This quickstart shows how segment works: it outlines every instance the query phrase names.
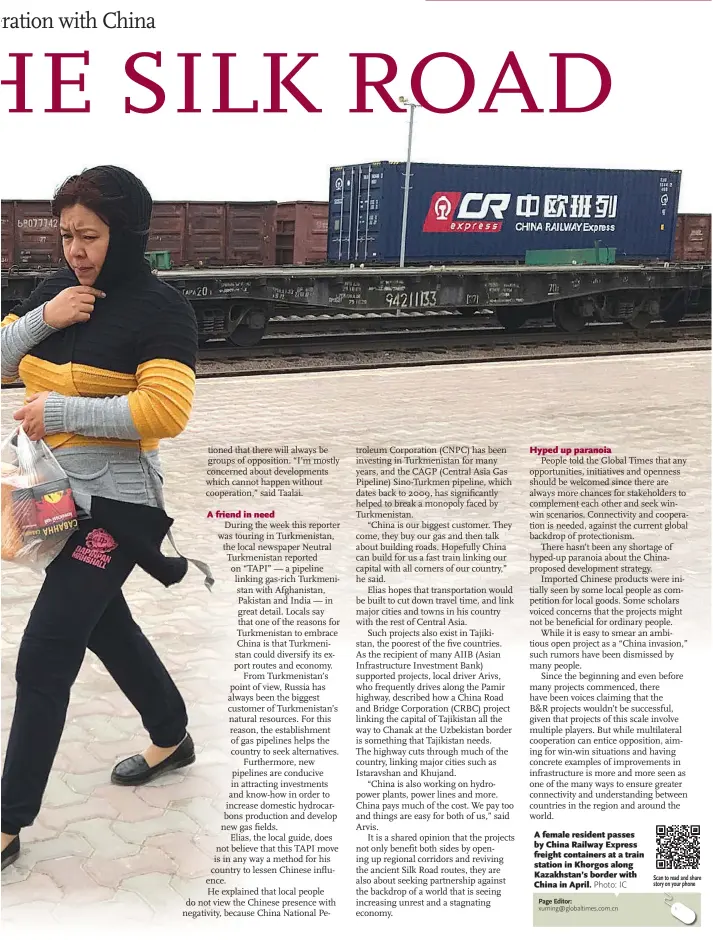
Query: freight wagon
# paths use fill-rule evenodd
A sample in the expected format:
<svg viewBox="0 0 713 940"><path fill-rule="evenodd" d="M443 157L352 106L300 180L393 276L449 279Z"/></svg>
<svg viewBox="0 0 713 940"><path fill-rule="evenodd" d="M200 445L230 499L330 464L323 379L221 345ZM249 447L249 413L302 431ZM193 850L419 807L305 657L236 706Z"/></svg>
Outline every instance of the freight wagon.
<svg viewBox="0 0 713 940"><path fill-rule="evenodd" d="M679 214L676 230L674 254L674 260L691 261L697 261L705 263L709 263L711 259L711 215Z"/></svg>
<svg viewBox="0 0 713 940"><path fill-rule="evenodd" d="M242 266L251 265L266 266L275 264L275 240L277 209L277 202L158 202L154 203L148 245L149 252L170 252L171 266Z"/></svg>
<svg viewBox="0 0 713 940"><path fill-rule="evenodd" d="M153 208L148 247L149 252L169 252L172 267L271 266L278 264L310 264L324 262L327 252L327 202L184 202L156 201ZM50 201L17 200L2 202L2 270L40 269L57 267L63 262L58 220L51 215Z"/></svg>
<svg viewBox="0 0 713 940"><path fill-rule="evenodd" d="M295 202L279 204L277 209L276 226L276 265L305 265L323 263L327 258L328 204L324 202Z"/></svg>
<svg viewBox="0 0 713 940"><path fill-rule="evenodd" d="M227 207L215 213L214 208L231 204L210 204L211 212L198 215L202 225L185 228L188 221L196 218L188 203L157 204L175 207L157 215L153 237L166 236L158 250L173 251L184 261L190 252L203 267L178 267L159 273L191 301L196 312L201 340L226 339L237 345L250 346L260 341L270 318L278 314L309 317L315 314L411 314L423 311L460 311L468 315L494 311L505 328L516 329L528 318L553 319L563 329L576 332L590 320L627 322L640 329L658 314L672 324L692 310L710 311L710 263L705 254L705 232L710 240L710 216L695 216L698 221L681 230L680 249L695 256L691 262L549 266L477 264L410 266L403 269L360 265L325 265L264 267L258 265L230 267L223 259L238 252L259 252L265 220L275 219L275 238L294 236L293 247L275 249L292 253L292 260L311 262L308 245L313 236L327 237L317 211L284 211L275 203L250 204L250 226L239 227ZM51 267L59 263L59 241L46 203L5 203L3 222L8 231L2 281L3 314L31 291ZM213 266L215 256L223 266Z"/></svg>
<svg viewBox="0 0 713 940"><path fill-rule="evenodd" d="M579 169L431 164L413 164L411 168L405 249L407 259L415 263L522 262L529 250L587 249L598 246L616 250L617 259L625 261L671 260L673 255L681 171ZM381 162L333 168L330 173L330 190L328 259L338 263L395 263L400 257L406 164Z"/></svg>
<svg viewBox="0 0 713 940"><path fill-rule="evenodd" d="M153 252L169 252L172 267L240 266L249 265L267 266L297 264L320 264L327 260L329 239L330 261L347 265L347 258L332 257L335 251L334 231L328 232L331 211L331 228L341 230L341 221L335 223L335 207L323 202L279 202L227 203L158 201L154 204L148 248ZM16 200L2 202L2 242L1 265L3 271L40 270L59 266L63 260L57 220L51 214L49 201ZM711 215L682 213L678 217L674 240L673 260L709 262L711 255ZM378 209L378 202L374 196L369 204ZM610 239L597 238L601 247ZM544 245L537 241L532 247L542 249ZM461 259L466 263L477 259L466 257ZM418 260L407 254L407 262ZM620 251L616 259L624 260ZM487 263L498 259L487 257Z"/></svg>

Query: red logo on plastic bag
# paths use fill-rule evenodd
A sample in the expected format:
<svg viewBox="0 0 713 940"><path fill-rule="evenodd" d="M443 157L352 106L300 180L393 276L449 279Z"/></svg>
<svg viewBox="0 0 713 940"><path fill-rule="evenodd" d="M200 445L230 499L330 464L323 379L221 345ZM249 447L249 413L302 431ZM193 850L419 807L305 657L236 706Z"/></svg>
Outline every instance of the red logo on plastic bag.
<svg viewBox="0 0 713 940"><path fill-rule="evenodd" d="M25 488L19 488L12 491L13 515L22 532L24 542L49 539L59 536L65 536L78 527L75 503L67 481L58 480Z"/></svg>
<svg viewBox="0 0 713 940"><path fill-rule="evenodd" d="M106 530L100 528L90 531L85 538L85 546L77 546L72 553L72 557L85 563L104 569L111 560L109 553L119 545Z"/></svg>
<svg viewBox="0 0 713 940"><path fill-rule="evenodd" d="M71 489L67 488L46 494L39 499L35 501L35 511L37 522L40 526L49 526L57 522L76 517L76 511Z"/></svg>

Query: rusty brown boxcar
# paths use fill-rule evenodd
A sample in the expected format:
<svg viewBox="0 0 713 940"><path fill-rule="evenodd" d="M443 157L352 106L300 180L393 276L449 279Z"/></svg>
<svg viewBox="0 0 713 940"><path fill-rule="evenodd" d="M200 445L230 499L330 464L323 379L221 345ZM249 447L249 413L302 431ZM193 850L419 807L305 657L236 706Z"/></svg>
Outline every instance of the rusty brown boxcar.
<svg viewBox="0 0 713 940"><path fill-rule="evenodd" d="M153 209L148 251L170 251L172 267L274 266L276 262L276 230L277 202L191 202L155 201ZM41 269L55 267L63 261L57 218L52 218L49 200L18 200L2 202L2 269ZM301 224L299 230L307 233L302 239L309 245L310 227Z"/></svg>
<svg viewBox="0 0 713 940"><path fill-rule="evenodd" d="M275 233L277 202L178 202L156 201L154 205L148 251L170 251L172 265L176 267L243 266L271 266L275 264Z"/></svg>
<svg viewBox="0 0 713 940"><path fill-rule="evenodd" d="M276 261L277 265L302 264L321 264L327 260L328 202L292 202L279 204L277 210L276 251Z"/></svg>
<svg viewBox="0 0 713 940"><path fill-rule="evenodd" d="M711 215L679 214L675 238L674 261L707 262L711 260Z"/></svg>
<svg viewBox="0 0 713 940"><path fill-rule="evenodd" d="M27 268L45 268L57 266L62 259L62 252L57 218L52 217L49 200L19 200L2 202L2 268L16 267Z"/></svg>

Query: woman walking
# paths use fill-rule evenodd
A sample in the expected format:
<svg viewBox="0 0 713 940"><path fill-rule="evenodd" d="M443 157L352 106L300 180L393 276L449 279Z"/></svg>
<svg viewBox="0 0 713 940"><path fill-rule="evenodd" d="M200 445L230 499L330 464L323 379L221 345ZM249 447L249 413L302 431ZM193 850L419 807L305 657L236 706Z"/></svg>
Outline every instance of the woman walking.
<svg viewBox="0 0 713 940"><path fill-rule="evenodd" d="M21 829L32 824L37 815L63 730L71 688L88 647L95 653L138 712L151 741L145 750L115 766L111 782L123 785L143 784L157 775L192 763L195 758L183 699L155 651L133 619L121 590L136 562L151 571L142 541L154 542L154 554L171 521L163 514L158 440L179 435L188 422L194 394L197 333L194 312L183 296L154 276L144 258L152 206L150 195L139 179L122 168L101 165L68 179L55 194L52 213L58 218L67 267L45 279L31 296L2 321L2 382L20 377L27 389L25 404L13 415L33 440L44 438L67 475L84 519L48 569L22 638L16 666L17 695L2 779L2 868L18 858ZM149 531L159 516L159 531Z"/></svg>

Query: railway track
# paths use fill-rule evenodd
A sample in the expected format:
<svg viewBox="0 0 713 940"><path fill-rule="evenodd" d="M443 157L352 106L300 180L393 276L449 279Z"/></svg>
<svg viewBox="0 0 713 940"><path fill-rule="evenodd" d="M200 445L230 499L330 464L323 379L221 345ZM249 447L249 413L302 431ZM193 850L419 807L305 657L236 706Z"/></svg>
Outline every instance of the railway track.
<svg viewBox="0 0 713 940"><path fill-rule="evenodd" d="M534 330L559 330L551 320L533 317L517 329L506 330L495 315L448 311L341 313L335 314L332 310L310 314L276 315L269 320L263 338L247 347L232 343L225 339L206 339L201 346L206 351L224 346L242 351L263 348L267 340L313 336L344 337L369 334L404 334L448 329L473 333L486 330L498 334L510 333L518 335L526 335ZM591 322L583 329L572 335L581 335L592 329L611 328L624 328L631 331L633 327L615 321L607 323ZM685 317L685 324L710 323L710 313L692 313ZM638 333L656 327L667 328L676 325L657 318L649 326L640 328Z"/></svg>
<svg viewBox="0 0 713 940"><path fill-rule="evenodd" d="M417 330L442 330L446 328L470 330L479 329L489 329L499 333L507 332L494 315L481 314L471 315L461 312L442 311L378 313L343 313L335 314L333 310L305 315L274 315L268 323L265 335L258 345L262 345L267 338L291 336L379 333L402 332ZM534 329L556 329L551 321L533 318L515 332L519 335ZM710 314L691 313L685 319L686 324L710 322ZM621 327L622 323L590 323L585 330L606 326ZM666 328L669 324L662 320L653 320L649 326ZM227 340L208 341L207 348Z"/></svg>
<svg viewBox="0 0 713 940"><path fill-rule="evenodd" d="M619 324L594 324L578 334L565 333L550 325L527 328L515 333L509 333L500 328L461 325L434 330L423 327L388 331L380 323L375 333L357 335L341 332L268 336L257 346L247 349L237 349L229 344L215 343L201 351L197 374L202 377L383 368L414 365L457 364L479 361L561 358L702 350L711 349L711 319L701 317L673 327L660 323L638 332Z"/></svg>
<svg viewBox="0 0 713 940"><path fill-rule="evenodd" d="M257 346L241 348L224 341L213 341L200 351L201 360L244 359L347 351L410 348L432 348L474 345L489 348L518 345L547 344L575 346L614 340L634 345L643 341L676 342L688 336L702 338L710 335L711 324L710 317L691 318L673 327L659 321L643 331L635 331L621 324L591 324L581 333L566 333L549 324L526 327L512 334L499 327L476 325L459 315L434 315L421 318L407 317L396 319L362 317L349 323L332 317L304 322L277 323Z"/></svg>
<svg viewBox="0 0 713 940"><path fill-rule="evenodd" d="M212 341L199 351L198 378L380 368L414 365L459 364L480 361L587 357L609 355L706 350L711 348L711 327L710 314L688 318L674 327L658 321L641 332L620 324L590 324L580 333L562 332L552 324L538 324L513 332L456 314L425 314L420 317L408 316L380 317L360 316L341 318L330 317L298 318L271 323L273 330L255 347L237 347L223 340ZM3 388L21 388L21 383L12 383Z"/></svg>
<svg viewBox="0 0 713 940"><path fill-rule="evenodd" d="M495 327L495 320L488 316L482 316L474 323L474 319L461 313L443 312L434 311L422 313L370 313L336 314L329 312L308 315L276 316L271 318L268 324L265 337L290 336L325 333L330 335L334 333L354 334L368 332L386 332L416 329L442 329L448 326L456 327L460 324L472 329L474 325Z"/></svg>

